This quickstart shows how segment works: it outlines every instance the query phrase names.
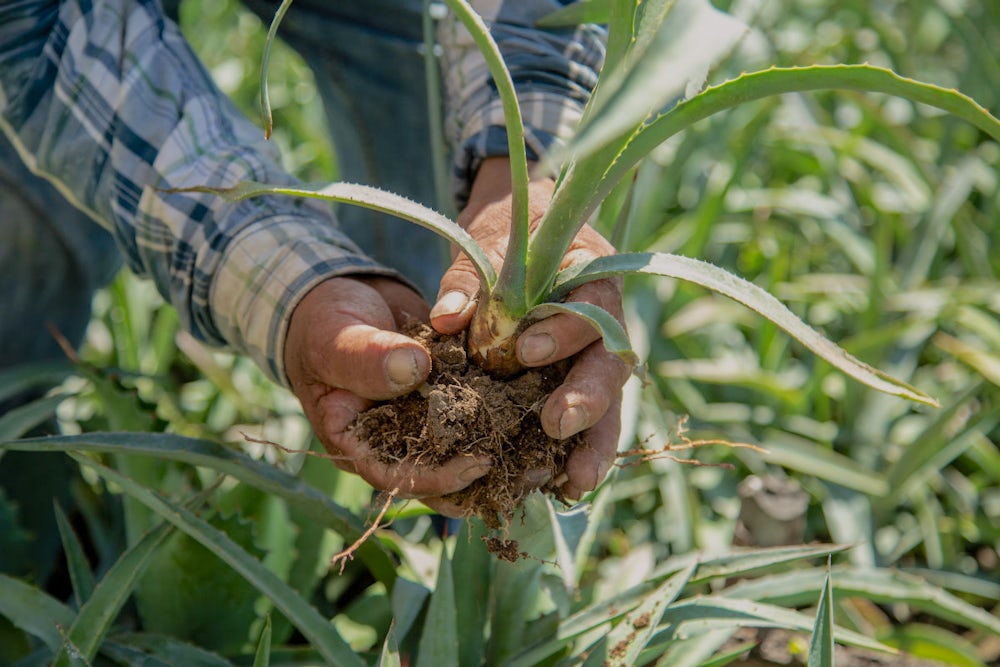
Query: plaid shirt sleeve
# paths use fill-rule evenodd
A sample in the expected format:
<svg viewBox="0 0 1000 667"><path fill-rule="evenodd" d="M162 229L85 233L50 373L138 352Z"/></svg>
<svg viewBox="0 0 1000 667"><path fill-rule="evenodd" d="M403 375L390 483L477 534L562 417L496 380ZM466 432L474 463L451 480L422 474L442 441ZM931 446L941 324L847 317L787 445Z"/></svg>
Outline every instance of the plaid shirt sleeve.
<svg viewBox="0 0 1000 667"><path fill-rule="evenodd" d="M290 183L272 146L263 141L263 132L241 115L215 86L173 23L165 19L156 0L42 0L3 3L0 7L0 122L31 169L53 181L75 204L112 231L132 270L154 280L160 292L177 308L185 327L201 340L216 345L227 345L253 358L275 381L286 384L282 348L291 311L314 285L332 276L358 272L396 275L367 258L336 228L329 208L284 197L261 197L235 204L207 194L170 194L163 190L200 185L229 186L246 179L275 183Z"/></svg>
<svg viewBox="0 0 1000 667"><path fill-rule="evenodd" d="M213 345L227 345L253 358L276 382L287 384L283 362L283 346L290 315L303 296L318 283L333 276L354 273L397 275L366 257L338 230L327 207L283 197L261 197L235 204L209 194L170 193L165 190L201 185L226 187L244 180L290 183L272 146L263 141L262 132L238 112L213 83L173 23L164 18L158 0L21 0L0 3L0 123L31 169L52 181L67 197L113 233L132 270L151 279L179 313L184 326L198 338ZM536 157L577 120L603 58L602 31L591 25L567 32L541 32L531 27L535 19L560 5L555 0L473 1L489 21L514 73L529 130L528 148ZM471 39L446 20L441 28L449 100L449 127L457 150L456 171L464 192L479 162L486 156L507 154L501 107Z"/></svg>
<svg viewBox="0 0 1000 667"><path fill-rule="evenodd" d="M472 4L488 24L511 73L525 125L525 140L529 159L538 159L556 142L569 136L581 118L583 108L596 83L605 56L606 28L591 23L565 29L545 30L534 27L540 18L569 2L560 0L472 0ZM478 166L485 157L508 155L507 140L502 105L485 62L468 32L450 11L438 26L437 35L442 47L442 67L445 86L446 134L454 151L453 186L457 200L464 204Z"/></svg>

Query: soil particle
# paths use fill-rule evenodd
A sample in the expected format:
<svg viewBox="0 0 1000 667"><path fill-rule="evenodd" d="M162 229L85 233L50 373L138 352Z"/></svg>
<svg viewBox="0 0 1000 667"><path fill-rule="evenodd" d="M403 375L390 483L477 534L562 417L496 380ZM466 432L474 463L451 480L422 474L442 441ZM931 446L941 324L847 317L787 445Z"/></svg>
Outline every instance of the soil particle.
<svg viewBox="0 0 1000 667"><path fill-rule="evenodd" d="M359 438L366 441L381 460L388 463L410 461L432 466L441 464L457 456L481 456L490 458L493 464L488 474L446 499L468 509L469 513L479 516L489 528L498 529L508 525L517 506L530 489L523 474L528 470L545 470L554 478L563 470L568 453L582 441L579 436L560 441L549 437L543 431L538 416L545 399L562 381L569 367L566 363L530 370L511 380L497 381L467 360L464 335L441 336L424 325L407 332L427 347L433 360L431 373L427 382L421 389L393 401L380 404L359 415L354 426ZM509 551L499 541L495 546Z"/></svg>
<svg viewBox="0 0 1000 667"><path fill-rule="evenodd" d="M516 540L510 540L495 536L483 536L483 540L487 547L488 551L497 556L497 558L510 562L517 562L520 558L529 557L525 552L520 551L519 544Z"/></svg>

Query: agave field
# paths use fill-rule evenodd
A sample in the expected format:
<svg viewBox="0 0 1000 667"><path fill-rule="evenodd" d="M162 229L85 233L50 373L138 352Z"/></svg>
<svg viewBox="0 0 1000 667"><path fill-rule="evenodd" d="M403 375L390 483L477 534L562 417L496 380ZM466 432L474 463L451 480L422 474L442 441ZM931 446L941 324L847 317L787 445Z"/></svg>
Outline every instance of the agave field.
<svg viewBox="0 0 1000 667"><path fill-rule="evenodd" d="M566 503L555 488L483 497L511 481L492 476L465 499L471 516L446 522L418 503L392 499L325 461L293 395L269 383L249 360L204 347L186 333L151 285L125 272L97 296L85 346L65 362L0 370L0 402L44 387L46 394L0 418L0 647L3 665L414 665L418 667L625 665L684 667L790 665L988 666L1000 664L1000 261L992 245L1000 233L1000 5L990 0L846 1L581 0L544 19L551 27L589 21L609 24L608 60L576 135L545 164L562 170L550 208L528 234L528 169L508 73L484 25L463 0L434 4L459 15L481 47L505 104L514 184L510 248L504 266L493 266L468 234L436 210L367 186L340 183L310 73L288 44L235 2L182 1L179 22L218 82L248 114L257 115L259 94L289 169L309 185L293 188L250 182L212 191L223 197L302 196L386 211L444 235L473 261L482 287L465 350L473 367L506 383L512 338L524 322L555 315L581 317L601 331L606 347L636 370L625 389L619 462L602 485L577 503ZM620 253L559 271L567 245L588 220ZM624 315L567 299L576 287L611 276L625 277ZM515 437L489 456L529 447ZM559 443L542 439L536 452L550 453Z"/></svg>

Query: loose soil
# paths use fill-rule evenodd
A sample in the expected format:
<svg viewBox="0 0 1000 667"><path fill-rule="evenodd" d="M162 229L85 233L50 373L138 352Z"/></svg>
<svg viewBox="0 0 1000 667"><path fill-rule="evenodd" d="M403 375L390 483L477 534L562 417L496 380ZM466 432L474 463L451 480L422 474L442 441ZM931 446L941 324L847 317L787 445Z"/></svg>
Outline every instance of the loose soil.
<svg viewBox="0 0 1000 667"><path fill-rule="evenodd" d="M499 381L490 377L467 359L464 334L443 337L424 324L405 332L424 344L432 356L432 370L426 384L418 390L396 400L379 404L359 415L354 427L360 439L365 440L382 461L392 463L407 461L434 466L459 456L487 457L493 462L489 472L461 491L445 497L481 518L489 528L500 529L509 524L519 503L531 489L525 480L525 471L548 471L553 479L563 470L568 453L583 441L578 435L561 441L549 437L542 429L538 416L545 399L562 381L568 369L566 363L530 370L510 380Z"/></svg>

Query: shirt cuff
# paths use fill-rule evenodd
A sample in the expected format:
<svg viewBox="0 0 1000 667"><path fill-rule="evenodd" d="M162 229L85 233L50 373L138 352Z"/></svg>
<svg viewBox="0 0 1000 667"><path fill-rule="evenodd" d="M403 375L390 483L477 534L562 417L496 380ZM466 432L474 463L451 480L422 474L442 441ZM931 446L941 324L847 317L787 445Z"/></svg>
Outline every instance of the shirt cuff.
<svg viewBox="0 0 1000 667"><path fill-rule="evenodd" d="M327 223L313 215L300 215L296 213L275 215L248 225L229 242L208 296L216 330L231 346L252 358L271 380L285 387L289 386L284 363L284 344L292 313L305 295L318 284L330 278L351 274L384 275L407 282L398 274L362 254L331 222Z"/></svg>
<svg viewBox="0 0 1000 667"><path fill-rule="evenodd" d="M453 178L453 188L456 199L462 207L467 202L472 183L481 163L485 158L509 155L508 137L502 103L499 99L494 99L473 115L462 129L460 148L455 155ZM518 100L525 123L525 146L529 161L538 161L556 145L572 134L582 117L583 105L553 92L537 91L518 94Z"/></svg>

